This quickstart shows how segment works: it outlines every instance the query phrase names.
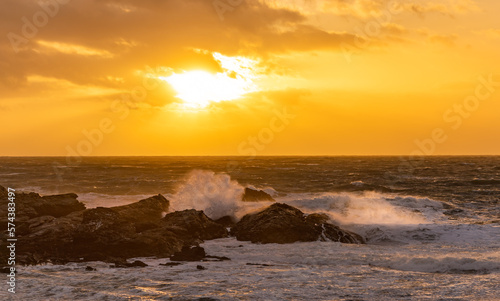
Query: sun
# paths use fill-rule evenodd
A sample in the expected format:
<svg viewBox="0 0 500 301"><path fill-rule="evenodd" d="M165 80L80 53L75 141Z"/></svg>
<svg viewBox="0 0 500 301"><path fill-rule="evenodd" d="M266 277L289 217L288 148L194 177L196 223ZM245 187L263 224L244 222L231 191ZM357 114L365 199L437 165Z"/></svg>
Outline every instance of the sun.
<svg viewBox="0 0 500 301"><path fill-rule="evenodd" d="M176 97L182 100L185 107L190 108L203 108L207 106L212 102L230 101L238 99L246 94L257 90L254 81L256 77L255 71L252 67L257 63L251 59L240 57L228 57L217 53L213 53L214 59L218 61L224 72L211 73L203 70L185 71L181 73L174 73L169 76L161 76L157 78L165 81L171 85L177 93Z"/></svg>

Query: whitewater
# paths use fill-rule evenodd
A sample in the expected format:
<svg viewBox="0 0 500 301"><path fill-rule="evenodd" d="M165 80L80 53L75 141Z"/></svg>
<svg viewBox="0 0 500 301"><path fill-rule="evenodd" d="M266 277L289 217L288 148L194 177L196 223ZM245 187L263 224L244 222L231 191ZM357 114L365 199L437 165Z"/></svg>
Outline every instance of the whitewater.
<svg viewBox="0 0 500 301"><path fill-rule="evenodd" d="M167 157L147 158L89 158L77 165L69 166L62 176L54 174L54 159L63 166L65 158L1 158L0 184L26 191L35 191L45 194L75 192L88 208L127 204L161 192L171 203L169 211L192 209L202 210L213 220L228 215L237 220L246 214L259 211L272 204L268 202L243 203L241 197L245 187L261 189L272 195L277 201L296 207L307 213L325 213L331 218L330 222L361 235L366 239L366 245L353 245L334 242L314 242L287 244L254 244L230 238L207 241L202 244L208 254L229 257L231 261L183 263L177 266L163 266L169 259L141 258L149 267L126 269L109 268L109 264L101 262L71 263L64 265L49 264L19 268L18 294L12 296L1 290L0 298L16 300L334 300L500 300L500 221L498 201L500 197L500 157L435 157L427 159L411 172L398 170L399 157L271 157L249 160L222 157L210 158ZM227 162L238 162L239 170L227 170ZM97 271L85 271L87 266L93 267ZM386 178L387 172L391 172L394 177ZM200 271L196 265L202 265L205 269Z"/></svg>

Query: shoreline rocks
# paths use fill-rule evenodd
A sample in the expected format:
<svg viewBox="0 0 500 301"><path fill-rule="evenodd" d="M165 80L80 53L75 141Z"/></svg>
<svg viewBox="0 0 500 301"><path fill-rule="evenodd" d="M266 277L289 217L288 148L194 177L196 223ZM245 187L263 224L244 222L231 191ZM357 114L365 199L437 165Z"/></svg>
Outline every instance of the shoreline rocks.
<svg viewBox="0 0 500 301"><path fill-rule="evenodd" d="M17 263L21 265L32 265L50 262L57 264L62 264L72 261L101 261L114 263L118 262L123 263L129 258L141 257L176 258L205 258L215 260L230 260L224 257L207 256L202 248L196 246L206 240L235 236L239 240L245 240L257 243L292 243L298 241L339 241L345 243L364 243L363 238L329 223L327 215L317 214L306 215L298 209L285 204L275 203L258 213L245 215L237 224L231 217L224 217L216 221L209 218L204 212L192 209L167 213L171 203L161 194L127 205L114 207L100 207L87 209L84 204L78 201L75 193L47 196L41 196L36 193L17 193L16 198L16 213ZM5 188L0 185L0 223L7 223L6 205L8 201ZM245 193L247 201L268 200L273 198L266 193L248 188ZM0 250L0 256L7 256L7 248ZM5 240L7 234L3 232L0 236Z"/></svg>
<svg viewBox="0 0 500 301"><path fill-rule="evenodd" d="M343 230L336 226L327 222L328 218L326 215L314 214L307 216L300 210L289 205L280 203L276 203L257 213L245 215L231 230L231 235L242 241L250 241L254 243L278 243L282 244L295 242L320 241L330 240L345 243L364 243L364 239L360 236L354 233Z"/></svg>

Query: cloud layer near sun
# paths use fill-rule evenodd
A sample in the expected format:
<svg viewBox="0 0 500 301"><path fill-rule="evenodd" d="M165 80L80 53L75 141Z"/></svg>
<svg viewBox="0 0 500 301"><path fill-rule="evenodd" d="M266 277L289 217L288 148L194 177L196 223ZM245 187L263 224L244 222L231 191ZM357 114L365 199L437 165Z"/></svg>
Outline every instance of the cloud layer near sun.
<svg viewBox="0 0 500 301"><path fill-rule="evenodd" d="M260 154L377 154L404 153L412 150L414 138L425 136L433 127L441 126L443 111L473 91L479 75L499 72L500 28L496 22L500 4L492 0L327 0L250 0L242 1L168 0L100 0L5 0L0 3L0 92L1 134L17 142L18 147L1 150L2 154L65 154L67 146L78 142L82 131L118 110L112 105L118 98L131 112L118 128L94 154L237 154L240 142L267 125L274 110L286 107L300 113L287 130ZM142 97L132 97L150 76L164 77L191 71L225 75L228 85L236 78L250 78L255 88L249 89L236 100L210 103L202 112L183 112L179 93L166 80ZM467 153L492 153L498 147L480 133L486 128L500 128L489 112L500 107L497 102L490 101L490 109L478 111L462 137L444 147L442 153L461 153L457 149L467 149ZM215 53L228 57L244 57L259 63L234 73L214 57ZM51 137L30 149L24 142L34 135ZM477 149L463 148L472 137L484 137ZM204 140L218 142L217 146L204 146ZM24 125L15 122L25 116ZM39 12L48 15L45 23ZM376 136L382 143L371 141Z"/></svg>

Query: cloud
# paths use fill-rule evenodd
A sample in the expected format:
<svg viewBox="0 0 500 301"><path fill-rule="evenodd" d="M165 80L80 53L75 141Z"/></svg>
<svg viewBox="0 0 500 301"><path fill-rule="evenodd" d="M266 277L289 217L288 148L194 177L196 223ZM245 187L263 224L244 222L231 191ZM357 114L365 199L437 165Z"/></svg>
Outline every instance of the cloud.
<svg viewBox="0 0 500 301"><path fill-rule="evenodd" d="M90 48L80 45L70 44L50 41L38 40L37 42L44 50L55 51L66 54L72 54L86 56L97 56L107 58L114 57L111 53L105 50L102 50Z"/></svg>
<svg viewBox="0 0 500 301"><path fill-rule="evenodd" d="M2 36L11 33L26 39L14 47L9 39L0 39L0 92L8 90L30 89L32 84L26 79L31 76L38 76L66 81L78 86L98 86L111 89L126 90L141 84L143 77L136 70L143 70L148 66L155 68L161 66L177 70L203 69L219 73L222 67L209 53L216 52L232 56L241 55L271 59L275 54L330 49L339 49L343 42L350 43L356 36L352 33L329 31L307 24L307 17L299 11L275 7L259 1L247 1L225 15L225 19L222 23L210 1L196 0L175 0L167 1L145 0L108 0L96 1L74 0L58 7L57 11L49 16L45 25L37 27L33 18L45 12L36 0L5 0L0 2ZM29 37L22 33L26 26L35 28L37 33ZM195 49L203 49L209 52L200 52ZM163 103L157 98L154 103Z"/></svg>
<svg viewBox="0 0 500 301"><path fill-rule="evenodd" d="M438 13L452 16L459 14L464 14L473 11L480 10L473 0L325 0L321 1L317 0L276 0L271 2L271 6L277 8L289 9L293 11L301 11L309 15L321 14L326 12L332 14L352 18L367 19L383 15L387 10L399 10L418 14L422 16L429 13ZM260 2L270 2L262 0Z"/></svg>

